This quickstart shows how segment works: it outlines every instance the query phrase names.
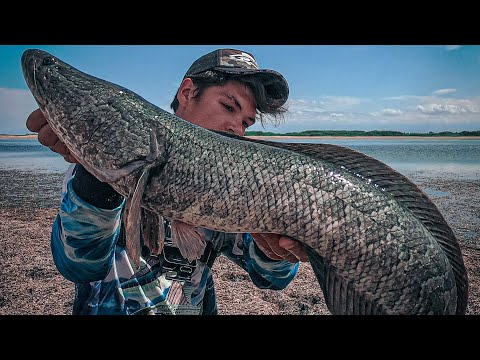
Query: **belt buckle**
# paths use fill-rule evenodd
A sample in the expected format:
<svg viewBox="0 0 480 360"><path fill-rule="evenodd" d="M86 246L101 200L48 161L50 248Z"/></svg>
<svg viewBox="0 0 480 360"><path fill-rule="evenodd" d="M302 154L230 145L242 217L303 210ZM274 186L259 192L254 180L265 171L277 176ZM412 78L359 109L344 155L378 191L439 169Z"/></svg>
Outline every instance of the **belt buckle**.
<svg viewBox="0 0 480 360"><path fill-rule="evenodd" d="M190 262L182 256L180 250L169 241L165 241L163 251L162 250L163 257L163 261L162 268L166 278L170 280L175 280L191 282L191 278L194 271L197 266L197 259Z"/></svg>

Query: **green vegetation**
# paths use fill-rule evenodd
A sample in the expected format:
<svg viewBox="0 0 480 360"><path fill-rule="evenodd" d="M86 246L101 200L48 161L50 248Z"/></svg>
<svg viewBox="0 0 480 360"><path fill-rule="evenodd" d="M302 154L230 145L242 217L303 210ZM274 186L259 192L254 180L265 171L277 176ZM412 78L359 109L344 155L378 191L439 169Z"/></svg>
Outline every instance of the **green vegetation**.
<svg viewBox="0 0 480 360"><path fill-rule="evenodd" d="M248 136L422 136L426 137L433 136L480 136L480 131L470 131L452 132L448 131L440 132L416 133L382 130L365 131L355 130L306 130L308 131L281 133L277 133L258 131L247 131L245 135Z"/></svg>

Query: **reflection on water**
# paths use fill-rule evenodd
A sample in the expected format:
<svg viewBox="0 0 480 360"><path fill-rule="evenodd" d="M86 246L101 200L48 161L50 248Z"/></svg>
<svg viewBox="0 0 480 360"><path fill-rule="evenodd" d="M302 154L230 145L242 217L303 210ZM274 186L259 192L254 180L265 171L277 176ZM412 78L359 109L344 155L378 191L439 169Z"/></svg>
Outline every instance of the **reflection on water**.
<svg viewBox="0 0 480 360"><path fill-rule="evenodd" d="M301 139L277 140L285 142L308 143L327 143L346 147L356 150L380 160L406 176L433 178L450 178L458 180L473 180L480 179L480 140L407 139L327 139L315 140L306 138ZM62 157L43 146L36 140L0 140L0 169L6 169L29 170L45 172L65 172L69 165Z"/></svg>

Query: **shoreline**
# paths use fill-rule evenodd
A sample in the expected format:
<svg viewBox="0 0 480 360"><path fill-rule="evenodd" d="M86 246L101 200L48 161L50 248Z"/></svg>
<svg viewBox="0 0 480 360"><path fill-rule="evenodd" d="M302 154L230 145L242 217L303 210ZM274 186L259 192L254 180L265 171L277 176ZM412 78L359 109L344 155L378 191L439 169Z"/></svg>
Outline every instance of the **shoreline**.
<svg viewBox="0 0 480 360"><path fill-rule="evenodd" d="M271 139L274 140L285 140L292 139L296 140L300 139L321 140L331 139L335 140L338 139L345 140L352 139L360 140L377 139L386 139L391 140L393 139L406 140L410 139L417 140L423 139L428 140L437 140L441 139L450 140L480 140L480 136L291 136L280 135L276 136L245 136L252 139L267 140Z"/></svg>
<svg viewBox="0 0 480 360"><path fill-rule="evenodd" d="M304 139L314 140L337 139L356 139L360 140L377 139L386 139L393 140L391 139L407 140L409 139L418 140L422 139L427 140L437 140L441 139L450 140L480 140L480 136L334 136L288 136L284 135L266 136L260 136L246 136L245 137L254 139L267 140L286 140L291 139L295 140ZM35 134L31 134L27 135L0 135L0 140L9 140L32 139L37 139L39 135Z"/></svg>
<svg viewBox="0 0 480 360"><path fill-rule="evenodd" d="M29 139L37 139L39 135L35 134L25 135L6 135L2 134L4 135L0 135L0 140L10 140Z"/></svg>

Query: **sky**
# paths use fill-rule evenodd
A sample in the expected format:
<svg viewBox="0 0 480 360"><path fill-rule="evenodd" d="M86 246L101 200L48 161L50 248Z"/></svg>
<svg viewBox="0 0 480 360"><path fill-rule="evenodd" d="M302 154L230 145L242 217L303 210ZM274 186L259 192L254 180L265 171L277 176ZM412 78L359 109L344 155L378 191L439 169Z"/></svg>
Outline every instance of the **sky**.
<svg viewBox="0 0 480 360"><path fill-rule="evenodd" d="M30 48L42 49L84 72L130 89L152 103L170 112L170 104L188 67L200 56L218 48L234 48L250 52L255 56L260 68L273 69L281 73L289 82L290 96L286 104L288 110L281 125L255 123L249 130L281 133L315 130L392 130L405 132L480 131L480 45L280 45L210 44L204 46L198 45L0 45L0 134L29 134L25 124L27 117L37 106L23 78L20 62L23 51Z"/></svg>

